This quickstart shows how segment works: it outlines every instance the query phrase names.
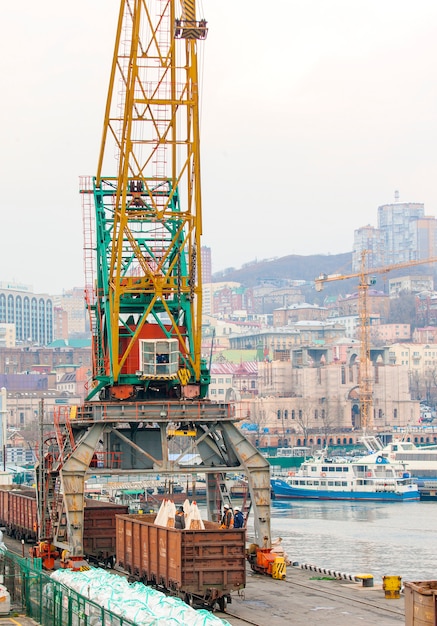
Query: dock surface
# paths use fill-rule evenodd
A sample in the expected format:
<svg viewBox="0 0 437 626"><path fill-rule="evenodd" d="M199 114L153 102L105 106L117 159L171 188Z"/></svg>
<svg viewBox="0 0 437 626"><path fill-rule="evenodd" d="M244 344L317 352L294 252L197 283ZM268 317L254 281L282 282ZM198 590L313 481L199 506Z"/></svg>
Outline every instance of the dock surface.
<svg viewBox="0 0 437 626"><path fill-rule="evenodd" d="M374 587L363 587L361 583L353 583L341 580L334 580L297 567L288 566L286 580L277 580L248 571L246 589L239 595L233 594L232 601L227 610L227 614L216 614L228 621L233 626L241 626L248 623L257 626L313 626L323 624L323 626L349 626L358 624L364 626L391 626L405 624L404 599L402 592L399 599L386 599L381 581L375 580Z"/></svg>

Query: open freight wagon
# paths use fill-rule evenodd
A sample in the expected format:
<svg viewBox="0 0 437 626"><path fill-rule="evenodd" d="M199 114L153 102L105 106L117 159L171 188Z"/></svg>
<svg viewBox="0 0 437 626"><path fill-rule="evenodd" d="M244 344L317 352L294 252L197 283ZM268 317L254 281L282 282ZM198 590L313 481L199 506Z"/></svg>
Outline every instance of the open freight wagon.
<svg viewBox="0 0 437 626"><path fill-rule="evenodd" d="M87 498L85 499L83 544L86 558L92 563L112 567L115 561L116 549L116 514L128 514L128 506ZM38 539L36 489L26 488L24 489L0 489L0 524L4 526L7 535L19 540L23 540L27 542L36 542Z"/></svg>
<svg viewBox="0 0 437 626"><path fill-rule="evenodd" d="M245 529L222 530L217 523L204 521L205 530L177 529L154 525L155 514L145 515L119 515L116 519L117 532L116 539L116 562L135 579L154 586L169 594L181 597L190 605L199 604L213 608L216 604L222 611L231 600L231 592L245 588L246 581Z"/></svg>

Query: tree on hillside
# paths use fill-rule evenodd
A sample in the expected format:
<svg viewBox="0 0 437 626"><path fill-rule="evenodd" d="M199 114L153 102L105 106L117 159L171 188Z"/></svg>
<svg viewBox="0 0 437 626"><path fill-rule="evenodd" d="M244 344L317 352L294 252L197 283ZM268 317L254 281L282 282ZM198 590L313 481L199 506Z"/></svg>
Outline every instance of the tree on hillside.
<svg viewBox="0 0 437 626"><path fill-rule="evenodd" d="M388 322L393 324L397 323L410 324L412 331L416 326L416 307L415 296L409 292L401 291L397 297L390 300L390 306Z"/></svg>

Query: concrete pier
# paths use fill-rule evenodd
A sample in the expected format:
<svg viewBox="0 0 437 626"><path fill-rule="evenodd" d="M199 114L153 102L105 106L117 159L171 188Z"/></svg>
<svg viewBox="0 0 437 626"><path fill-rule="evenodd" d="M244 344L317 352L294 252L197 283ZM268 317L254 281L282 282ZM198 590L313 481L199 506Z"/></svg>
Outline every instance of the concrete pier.
<svg viewBox="0 0 437 626"><path fill-rule="evenodd" d="M362 583L330 579L326 576L303 570L298 567L288 566L286 580L280 581L248 571L246 588L241 595L233 594L233 601L228 607L228 614L219 614L234 626L240 626L244 619L257 626L314 626L322 624L326 626L350 626L358 624L364 626L391 626L405 624L404 601L403 595L398 599L386 600L381 580L375 579L373 587L364 587Z"/></svg>

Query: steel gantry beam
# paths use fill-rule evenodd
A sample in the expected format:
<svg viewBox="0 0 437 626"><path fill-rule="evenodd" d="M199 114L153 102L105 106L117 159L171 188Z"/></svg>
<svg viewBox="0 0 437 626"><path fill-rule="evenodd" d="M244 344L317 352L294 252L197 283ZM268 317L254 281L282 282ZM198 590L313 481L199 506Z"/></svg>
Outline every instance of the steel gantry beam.
<svg viewBox="0 0 437 626"><path fill-rule="evenodd" d="M106 413L104 403L94 402L78 411L73 421L65 411L64 419L58 420L59 428L73 433L75 442L69 455L59 465L60 488L63 493L63 513L58 516L59 526L54 535L54 543L61 549L69 550L72 557L80 557L83 553L83 518L85 482L91 471L93 475L139 475L152 476L157 474L173 477L183 474L205 474L207 490L207 513L210 520L219 521L221 507L229 495L225 487L228 474L245 474L254 521L255 542L261 545L270 545L271 538L270 521L270 510L271 500L269 463L239 430L233 417L216 418L221 412L227 415L234 412L230 405L218 405L204 401L201 406L196 402L185 405L183 410L179 402L162 405L132 404L119 408L118 415L111 403L110 416ZM170 459L169 444L175 432L190 432L190 450L200 456L200 464L185 465L183 452L175 459ZM99 467L89 467L96 452L104 459ZM172 418L183 411L184 421L175 422ZM134 411L141 415L134 420Z"/></svg>

